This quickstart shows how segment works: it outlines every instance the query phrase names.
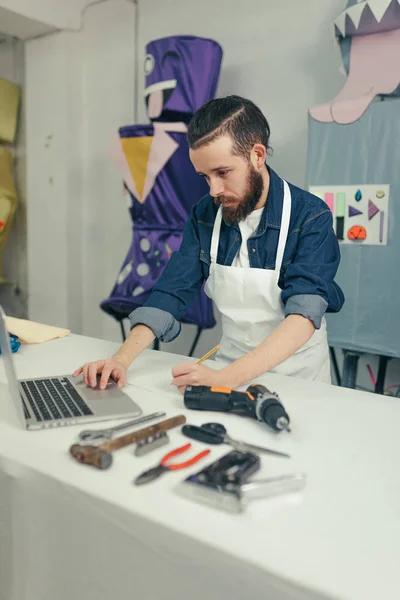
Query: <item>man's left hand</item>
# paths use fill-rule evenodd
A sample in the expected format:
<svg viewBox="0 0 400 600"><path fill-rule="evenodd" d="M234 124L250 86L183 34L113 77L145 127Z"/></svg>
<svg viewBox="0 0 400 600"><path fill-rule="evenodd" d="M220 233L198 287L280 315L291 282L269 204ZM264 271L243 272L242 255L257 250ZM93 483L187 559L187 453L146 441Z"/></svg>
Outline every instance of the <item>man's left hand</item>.
<svg viewBox="0 0 400 600"><path fill-rule="evenodd" d="M201 385L208 386L212 386L221 385L221 373L218 371L197 363L191 362L186 362L173 367L172 372L173 379L172 384L178 388L180 392L184 392L187 385L192 385L197 386Z"/></svg>

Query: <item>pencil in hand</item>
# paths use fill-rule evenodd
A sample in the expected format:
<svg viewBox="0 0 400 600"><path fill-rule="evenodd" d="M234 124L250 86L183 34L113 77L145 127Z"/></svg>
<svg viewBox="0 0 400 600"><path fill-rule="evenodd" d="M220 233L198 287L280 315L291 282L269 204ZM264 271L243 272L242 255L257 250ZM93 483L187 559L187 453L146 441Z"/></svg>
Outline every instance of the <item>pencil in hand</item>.
<svg viewBox="0 0 400 600"><path fill-rule="evenodd" d="M220 349L220 345L219 344L213 348L198 360L196 364L200 364L211 356L218 350ZM173 385L172 381L171 384L172 385Z"/></svg>
<svg viewBox="0 0 400 600"><path fill-rule="evenodd" d="M213 348L203 356L197 361L197 364L200 364L212 356L216 351L220 349L220 345L219 344Z"/></svg>

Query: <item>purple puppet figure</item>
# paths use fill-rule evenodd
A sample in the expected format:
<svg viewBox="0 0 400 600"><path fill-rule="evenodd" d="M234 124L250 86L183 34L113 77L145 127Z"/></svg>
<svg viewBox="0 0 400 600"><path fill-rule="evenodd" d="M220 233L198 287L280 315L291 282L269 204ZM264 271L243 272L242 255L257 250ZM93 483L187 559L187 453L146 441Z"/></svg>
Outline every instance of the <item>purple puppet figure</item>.
<svg viewBox="0 0 400 600"><path fill-rule="evenodd" d="M189 121L200 106L214 97L218 82L222 58L222 49L216 41L190 36L174 36L150 42L147 46L144 67L146 77L145 96L149 124L122 126L113 140L110 149L112 160L122 176L129 198L129 209L134 230L133 239L110 296L101 303L101 308L120 321L146 302L173 252L179 249L184 228L191 209L208 191L208 184L198 176L189 158L189 151L186 133ZM202 290L181 321L197 325L199 331L215 326L212 303Z"/></svg>

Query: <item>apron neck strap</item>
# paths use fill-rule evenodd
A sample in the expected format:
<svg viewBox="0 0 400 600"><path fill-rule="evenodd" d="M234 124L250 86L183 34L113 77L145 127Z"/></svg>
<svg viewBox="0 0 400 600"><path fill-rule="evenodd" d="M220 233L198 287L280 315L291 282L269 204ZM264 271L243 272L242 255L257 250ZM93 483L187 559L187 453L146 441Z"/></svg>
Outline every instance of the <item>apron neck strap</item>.
<svg viewBox="0 0 400 600"><path fill-rule="evenodd" d="M279 272L282 265L284 252L288 235L290 221L291 211L291 194L290 189L286 181L283 180L284 195L283 200L283 207L282 212L280 232L278 245L275 266L275 270Z"/></svg>
<svg viewBox="0 0 400 600"><path fill-rule="evenodd" d="M222 218L222 207L220 206L217 213L214 224L211 242L210 255L211 262L217 264L217 257L219 241L220 233Z"/></svg>
<svg viewBox="0 0 400 600"><path fill-rule="evenodd" d="M282 264L284 252L288 235L291 212L291 194L290 189L286 181L283 180L284 193L280 232L275 265L275 270L280 271ZM217 263L217 257L220 233L222 218L222 207L220 206L217 212L213 229L210 252L211 263Z"/></svg>

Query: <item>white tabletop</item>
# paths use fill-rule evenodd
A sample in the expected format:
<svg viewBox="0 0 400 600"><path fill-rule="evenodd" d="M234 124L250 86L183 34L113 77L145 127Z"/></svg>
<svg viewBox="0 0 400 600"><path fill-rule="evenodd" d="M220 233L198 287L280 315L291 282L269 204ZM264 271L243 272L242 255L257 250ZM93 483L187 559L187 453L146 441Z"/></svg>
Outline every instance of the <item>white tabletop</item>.
<svg viewBox="0 0 400 600"><path fill-rule="evenodd" d="M265 584L269 582L274 593L271 598L358 600L397 600L400 596L399 560L400 554L400 475L398 464L400 453L400 400L392 398L272 375L265 376L259 380L278 393L291 418L292 432L276 434L257 422L229 414L189 411L184 408L182 396L170 383L172 366L189 358L148 350L131 367L126 391L142 408L144 413L165 409L168 417L184 413L188 423L200 424L209 421L223 422L232 437L288 452L291 460L264 456L258 478L302 471L308 476L305 491L292 497L253 501L241 515L230 515L180 497L173 491L181 480L230 450L228 446L212 447L211 455L190 469L167 474L151 484L138 488L132 485L132 479L146 468L155 465L166 452L187 442L178 429L170 431L171 443L145 457L135 458L130 447L116 451L111 469L100 471L74 461L67 452L82 426L34 432L20 431L0 423L0 470L13 477L31 481L32 473L55 481L72 495L79 492L84 497L100 500L104 518L113 524L117 514L133 514L186 541L191 550L183 554L188 564L193 561L195 544L221 559L221 569L228 569L229 562L240 565L244 588L242 597L267 598ZM118 346L113 343L72 335L64 339L35 346L24 346L14 355L18 378L69 374L83 362L109 356ZM6 380L0 358L0 382ZM192 452L205 447L194 442ZM246 581L252 585L252 595L247 593ZM144 538L143 543L152 544L155 540ZM129 530L128 518L122 526Z"/></svg>

